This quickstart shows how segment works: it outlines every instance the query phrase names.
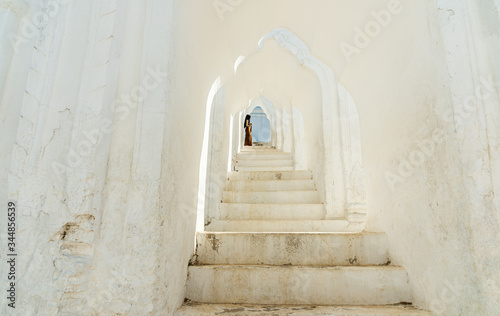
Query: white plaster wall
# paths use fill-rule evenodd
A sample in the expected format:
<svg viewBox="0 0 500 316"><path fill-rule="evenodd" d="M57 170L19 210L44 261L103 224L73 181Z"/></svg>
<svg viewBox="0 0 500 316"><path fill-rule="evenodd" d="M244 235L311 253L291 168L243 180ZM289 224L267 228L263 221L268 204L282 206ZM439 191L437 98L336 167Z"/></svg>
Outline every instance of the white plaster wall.
<svg viewBox="0 0 500 316"><path fill-rule="evenodd" d="M143 1L70 2L13 56L6 78L0 108L1 157L0 190L3 202L9 197L19 204L19 275L24 276L18 286L19 307L16 315L55 314L85 306L84 312L167 315L183 302L188 260L193 251L200 161L205 127L206 102L213 81L220 76L223 85L228 83L224 109L225 123L217 177L227 172L230 116L260 93L263 86L271 86L284 96L281 102L269 99L282 108L283 130L292 129L291 103L303 113L308 165L321 165L318 121L321 117L319 85L313 73L296 62L291 54L269 41L250 69L241 68L231 83L225 81L234 75L234 61L254 51L260 38L274 28L286 26L308 45L312 54L331 68L358 104L369 213L368 229L387 232L393 260L408 270L415 304L445 315L489 315L499 310L498 210L499 206L499 127L498 87L491 88L491 96L463 114L461 99L473 93L482 76L492 75L493 80L500 80L498 60L500 22L491 1L414 1L401 1L403 10L347 62L340 45L354 42L355 30L373 19L369 12L387 9L389 1L287 1L253 0L234 5L233 10L218 14L210 1L202 2L149 0ZM53 161L76 161L73 151L107 117L114 125L93 150L59 178L52 168ZM168 77L143 100L119 103L120 108L106 106L140 85L150 66L168 72ZM46 2L30 1L30 14L38 12ZM284 135L283 150L293 151L292 140ZM400 178L393 189L387 179L388 172ZM404 163L420 158L421 162L410 171ZM74 289L82 290L88 304L81 304L83 297L73 294ZM67 223L72 223L66 240L61 239ZM1 226L0 241L5 244L5 227ZM2 300L0 314L10 313ZM5 277L5 265L1 265L0 272Z"/></svg>
<svg viewBox="0 0 500 316"><path fill-rule="evenodd" d="M60 180L51 168L51 162L58 158L59 150L64 150L68 143L67 137L71 134L72 119L67 111L59 113L60 107L66 108L72 106L60 104L48 107L50 95L44 87L44 83L49 86L56 80L58 68L54 62L57 57L58 45L62 43L56 38L60 32L54 32L55 26L63 24L73 6L61 9L60 14L41 26L40 33L24 33L26 25L20 24L17 34L24 36L27 42L20 44L13 58L2 102L2 115L8 119L2 125L2 142L4 146L5 160L2 156L2 166L7 172L3 173L10 178L2 178L2 190L6 195L2 201L8 198L18 202L18 248L19 256L17 289L18 293L18 307L15 311L15 315L54 314L64 289L59 282L61 263L64 257L53 244L51 240L68 218L75 220L70 214L66 203L67 199ZM33 3L26 18L45 9L43 6ZM80 12L82 29L86 32L86 12ZM67 88L78 86L80 77L75 75L76 82L67 80ZM6 314L11 312L2 299L1 313ZM83 63L75 54L74 61L79 69ZM1 227L2 243L6 242L5 227ZM2 275L6 275L5 265L1 265ZM53 120L49 123L47 115L49 111ZM67 138L61 141L60 137Z"/></svg>
<svg viewBox="0 0 500 316"><path fill-rule="evenodd" d="M188 261L193 253L197 186L185 186L197 182L198 170L191 166L199 161L200 141L194 145L203 132L193 131L187 121L196 122L196 118L184 112L183 96L176 95L174 84L168 79L175 70L174 2L149 0L144 2L113 1L65 2L48 22L14 54L6 82L1 106L2 154L2 202L11 199L18 203L18 259L17 307L13 314L2 297L0 315L23 315L88 314L170 314L183 300ZM28 18L39 12L50 13L49 2L32 1ZM178 130L193 139L193 147L186 148L176 134ZM148 91L144 97L135 97L141 86ZM6 243L4 225L0 229L2 245ZM1 265L3 283L7 268Z"/></svg>
<svg viewBox="0 0 500 316"><path fill-rule="evenodd" d="M460 67L468 68L467 63L472 57L471 52L461 51L460 46L468 42L463 34L457 37L452 34L457 26L444 30L444 43L439 28L455 16L462 19L466 13L442 8L444 15L437 16L435 7L422 4L408 3L401 17L409 24L418 24L418 20L428 20L428 26L424 29L390 28L391 39L401 44L398 48L385 50L387 62L382 63L375 53L366 55L350 68L346 69L343 82L351 91L360 108L365 160L369 186L370 229L387 231L390 237L391 249L397 261L408 268L416 303L443 315L489 315L498 311L498 281L489 274L498 269L499 261L494 249L484 268L479 250L473 243L480 231L482 242L498 244L498 234L488 229L497 225L497 208L494 203L473 202L488 196L480 193L486 187L488 192L494 190L489 179L475 177L473 169L481 165L480 150L474 149L477 144L484 143L485 138L472 132L485 130L478 121L473 120L459 127L454 119L447 121L442 115L471 95L470 74L460 73ZM393 191L384 179L388 171L401 176ZM375 80L365 80L369 66L383 83L378 84ZM460 140L460 130L467 125L465 134L474 139L471 143ZM447 54L452 54L460 66L451 66ZM452 117L460 118L461 114L452 109ZM450 46L446 42L454 38L459 41ZM474 185L466 185L470 177L475 178ZM490 284L489 291L484 290L482 283ZM407 169L412 160L417 166ZM492 170L483 170L493 176ZM455 88L453 81L459 84ZM492 155L494 161L498 156Z"/></svg>

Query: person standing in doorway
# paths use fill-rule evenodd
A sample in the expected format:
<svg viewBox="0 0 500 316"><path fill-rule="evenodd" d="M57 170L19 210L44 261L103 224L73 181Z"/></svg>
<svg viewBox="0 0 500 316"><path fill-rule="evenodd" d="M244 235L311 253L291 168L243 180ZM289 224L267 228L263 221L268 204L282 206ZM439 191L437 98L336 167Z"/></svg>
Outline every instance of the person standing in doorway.
<svg viewBox="0 0 500 316"><path fill-rule="evenodd" d="M250 121L251 117L250 115L246 115L244 126L245 130L245 141L244 145L247 146L252 146L252 124Z"/></svg>

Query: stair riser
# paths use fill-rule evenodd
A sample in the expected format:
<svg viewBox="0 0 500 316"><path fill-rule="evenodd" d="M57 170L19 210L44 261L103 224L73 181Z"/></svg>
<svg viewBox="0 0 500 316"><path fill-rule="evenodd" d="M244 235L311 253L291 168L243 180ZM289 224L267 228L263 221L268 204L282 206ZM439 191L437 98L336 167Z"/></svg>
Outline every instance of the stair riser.
<svg viewBox="0 0 500 316"><path fill-rule="evenodd" d="M187 284L187 299L198 302L256 304L298 304L339 305L360 305L393 304L410 301L407 274L403 269L394 267L372 268L328 268L245 266L190 266Z"/></svg>
<svg viewBox="0 0 500 316"><path fill-rule="evenodd" d="M226 191L296 191L311 190L315 190L315 184L313 180L269 180L267 181L230 181L226 186Z"/></svg>
<svg viewBox="0 0 500 316"><path fill-rule="evenodd" d="M273 166L252 167L236 166L235 168L236 170L241 172L256 171L293 171L293 167L291 166Z"/></svg>
<svg viewBox="0 0 500 316"><path fill-rule="evenodd" d="M252 153L248 153L246 154L239 154L236 156L237 160L292 160L292 155L290 154L272 154Z"/></svg>
<svg viewBox="0 0 500 316"><path fill-rule="evenodd" d="M325 214L323 204L240 204L222 203L220 206L220 219L225 220L319 220L324 219Z"/></svg>
<svg viewBox="0 0 500 316"><path fill-rule="evenodd" d="M317 191L291 191L269 192L256 192L234 191L223 191L223 203L258 203L281 204L302 203L309 204L320 203L319 195Z"/></svg>
<svg viewBox="0 0 500 316"><path fill-rule="evenodd" d="M245 167L289 167L293 166L293 164L292 160L237 160L236 163L236 168Z"/></svg>
<svg viewBox="0 0 500 316"><path fill-rule="evenodd" d="M245 146L241 151L239 154L244 153L264 152L275 153L273 154L279 153L283 153L283 152L274 148L270 146Z"/></svg>
<svg viewBox="0 0 500 316"><path fill-rule="evenodd" d="M256 180L260 181L275 180L293 180L308 179L312 179L312 175L311 171L302 171L280 172L269 172L256 171L252 172L229 172L229 180L236 180L245 181Z"/></svg>
<svg viewBox="0 0 500 316"><path fill-rule="evenodd" d="M219 233L198 233L197 238L197 260L199 264L218 264L257 265L261 264L268 265L288 265L335 266L364 265L385 265L389 260L387 241L385 234L370 233L356 234L283 234Z"/></svg>
<svg viewBox="0 0 500 316"><path fill-rule="evenodd" d="M262 221L258 220L254 221L250 220L237 221L229 220L213 220L210 225L205 227L205 231L216 232L356 232L354 233L361 232L364 228L364 223L351 223L345 220L296 220Z"/></svg>

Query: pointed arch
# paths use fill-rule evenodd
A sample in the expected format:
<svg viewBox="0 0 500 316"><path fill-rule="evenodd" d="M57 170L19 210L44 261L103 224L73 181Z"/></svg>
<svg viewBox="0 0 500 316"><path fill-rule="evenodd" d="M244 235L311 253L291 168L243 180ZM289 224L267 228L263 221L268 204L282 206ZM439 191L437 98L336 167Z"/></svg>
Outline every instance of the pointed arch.
<svg viewBox="0 0 500 316"><path fill-rule="evenodd" d="M318 77L322 93L322 132L324 155L323 159L324 177L322 181L327 219L345 217L357 227L363 227L366 222L366 209L365 192L358 111L352 98L348 92L338 81L332 69L327 65L312 55L307 45L292 32L285 28L278 28L271 31L259 40L257 48L248 56L240 56L236 61L234 67L236 73L240 66L260 51L268 40L274 40L282 47L286 49L296 57L298 62L310 68ZM333 182L333 190L328 189Z"/></svg>

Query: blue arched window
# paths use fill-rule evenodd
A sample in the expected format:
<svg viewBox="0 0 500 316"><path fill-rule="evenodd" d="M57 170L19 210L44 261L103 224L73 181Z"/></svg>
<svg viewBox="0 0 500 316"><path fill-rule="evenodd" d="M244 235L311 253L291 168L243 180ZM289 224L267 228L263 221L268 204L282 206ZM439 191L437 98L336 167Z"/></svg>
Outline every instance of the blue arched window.
<svg viewBox="0 0 500 316"><path fill-rule="evenodd" d="M271 129L270 122L262 108L259 106L253 110L251 114L251 123L253 124L252 129L252 134L253 142L265 143L271 141Z"/></svg>

